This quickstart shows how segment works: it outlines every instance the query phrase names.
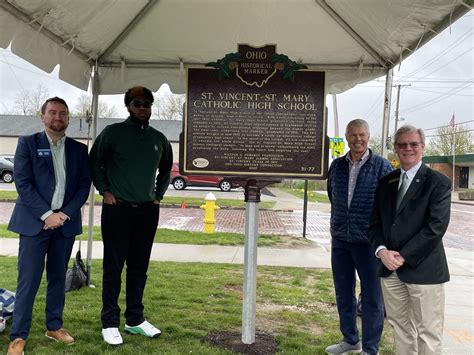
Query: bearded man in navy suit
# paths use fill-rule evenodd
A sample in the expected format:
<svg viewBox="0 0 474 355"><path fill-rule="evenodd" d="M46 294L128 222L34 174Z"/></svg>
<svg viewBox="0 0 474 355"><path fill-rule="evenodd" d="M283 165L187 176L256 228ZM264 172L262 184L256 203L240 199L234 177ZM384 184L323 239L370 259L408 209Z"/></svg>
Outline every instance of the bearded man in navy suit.
<svg viewBox="0 0 474 355"><path fill-rule="evenodd" d="M73 245L75 236L82 233L81 214L80 210L87 198L90 190L91 180L86 145L64 136L69 123L69 113L67 103L62 99L56 97L46 100L41 109L44 131L19 138L14 162L16 187L19 195L7 229L20 234L18 261L18 281L8 354L22 354L31 325L33 304L40 284L46 260L47 287L46 298L46 337L68 344L74 343L74 338L64 329L62 316L65 300L65 276Z"/></svg>
<svg viewBox="0 0 474 355"><path fill-rule="evenodd" d="M407 124L401 127L395 134L394 144L395 150L400 160L401 168L394 171L380 180L375 196L373 212L369 229L369 236L375 253L379 260L379 272L388 321L394 327L394 333L396 353L401 355L434 354L442 354L442 344L445 300L444 283L449 281L450 275L442 239L447 229L450 218L451 184L450 179L441 173L425 166L422 161L425 144L425 137L423 131Z"/></svg>

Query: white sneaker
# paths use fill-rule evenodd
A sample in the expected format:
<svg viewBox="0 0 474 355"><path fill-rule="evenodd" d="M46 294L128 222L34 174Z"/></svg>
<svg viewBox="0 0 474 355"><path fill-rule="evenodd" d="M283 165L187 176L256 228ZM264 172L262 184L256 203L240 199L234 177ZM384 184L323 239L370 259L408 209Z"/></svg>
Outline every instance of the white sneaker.
<svg viewBox="0 0 474 355"><path fill-rule="evenodd" d="M161 331L157 328L152 325L152 324L145 320L144 322L137 326L132 326L134 327L128 326L126 323L125 327L125 331L133 335L137 334L147 336L145 337L155 338L159 337L161 335Z"/></svg>
<svg viewBox="0 0 474 355"><path fill-rule="evenodd" d="M102 334L104 341L110 345L119 345L123 343L123 340L118 328L104 328L106 329L102 329Z"/></svg>

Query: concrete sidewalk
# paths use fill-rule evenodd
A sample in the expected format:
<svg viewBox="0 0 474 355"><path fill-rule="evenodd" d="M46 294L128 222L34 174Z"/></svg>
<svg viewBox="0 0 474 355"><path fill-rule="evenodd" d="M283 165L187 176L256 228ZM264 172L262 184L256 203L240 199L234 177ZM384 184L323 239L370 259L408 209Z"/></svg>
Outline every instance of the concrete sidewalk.
<svg viewBox="0 0 474 355"><path fill-rule="evenodd" d="M474 274L472 252L446 247L451 275L451 281L446 284L446 301L444 343L444 349L443 354L450 355L458 355L474 354L474 306L472 296L474 292L473 278ZM239 246L194 245L173 244L164 244L154 243L151 259L157 261L192 262L243 264L244 258L244 248ZM297 249L267 248L262 247L258 249L258 264L260 265L314 268L330 268L330 249L315 243L314 246ZM5 239L0 239L0 255L17 256L18 246L18 239ZM92 259L101 259L103 250L101 242L94 242L92 249ZM84 259L87 254L87 243L82 243L81 250ZM78 250L77 242L73 250Z"/></svg>

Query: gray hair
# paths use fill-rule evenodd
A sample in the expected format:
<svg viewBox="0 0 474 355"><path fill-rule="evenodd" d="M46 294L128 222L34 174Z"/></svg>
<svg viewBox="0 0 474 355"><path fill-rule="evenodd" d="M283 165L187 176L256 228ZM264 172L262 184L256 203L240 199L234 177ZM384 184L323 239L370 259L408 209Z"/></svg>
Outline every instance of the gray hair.
<svg viewBox="0 0 474 355"><path fill-rule="evenodd" d="M407 133L416 133L419 135L421 144L425 146L425 136L424 132L421 128L417 128L411 125L404 125L397 130L394 136L394 140L393 145L397 144L399 138L402 134Z"/></svg>
<svg viewBox="0 0 474 355"><path fill-rule="evenodd" d="M347 124L346 129L345 135L347 138L350 129L353 127L361 127L365 128L369 136L370 136L370 131L368 123L365 120L361 119L356 119L352 120Z"/></svg>

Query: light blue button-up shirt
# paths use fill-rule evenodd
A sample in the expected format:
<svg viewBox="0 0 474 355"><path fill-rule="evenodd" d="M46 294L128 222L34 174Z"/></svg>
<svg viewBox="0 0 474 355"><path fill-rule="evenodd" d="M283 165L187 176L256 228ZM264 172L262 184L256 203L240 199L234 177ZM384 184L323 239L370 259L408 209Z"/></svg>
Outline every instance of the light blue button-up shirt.
<svg viewBox="0 0 474 355"><path fill-rule="evenodd" d="M41 218L44 221L47 217L53 213L53 210L59 209L62 207L64 199L66 183L66 167L65 148L65 144L66 136L62 137L55 145L50 137L46 134L49 142L52 156L55 178L56 185L51 204L51 210L42 215Z"/></svg>

